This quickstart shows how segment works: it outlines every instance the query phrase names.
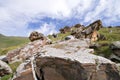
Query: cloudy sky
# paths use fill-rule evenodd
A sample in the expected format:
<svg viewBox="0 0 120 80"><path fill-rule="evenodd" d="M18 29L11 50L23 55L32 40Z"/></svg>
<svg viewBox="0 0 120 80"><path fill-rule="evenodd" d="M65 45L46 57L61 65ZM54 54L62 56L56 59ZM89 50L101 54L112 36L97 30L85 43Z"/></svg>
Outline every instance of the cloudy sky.
<svg viewBox="0 0 120 80"><path fill-rule="evenodd" d="M45 35L54 33L58 32L60 28L66 26L66 25L71 26L77 23L84 24L85 26L94 21L98 19L101 19L103 23L104 26L108 26L110 25L115 26L120 25L120 0L0 0L0 33L10 36L28 36L30 32L31 32L35 30L45 34Z"/></svg>

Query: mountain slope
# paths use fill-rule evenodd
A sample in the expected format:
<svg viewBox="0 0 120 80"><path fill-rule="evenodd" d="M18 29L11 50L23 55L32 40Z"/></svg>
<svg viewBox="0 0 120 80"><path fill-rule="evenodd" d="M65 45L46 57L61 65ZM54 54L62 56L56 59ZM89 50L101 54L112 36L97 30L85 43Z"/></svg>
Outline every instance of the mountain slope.
<svg viewBox="0 0 120 80"><path fill-rule="evenodd" d="M30 41L28 39L27 37L15 37L11 36L7 37L9 36L5 36L1 34L0 34L0 55L3 54L4 54L8 51L22 45Z"/></svg>

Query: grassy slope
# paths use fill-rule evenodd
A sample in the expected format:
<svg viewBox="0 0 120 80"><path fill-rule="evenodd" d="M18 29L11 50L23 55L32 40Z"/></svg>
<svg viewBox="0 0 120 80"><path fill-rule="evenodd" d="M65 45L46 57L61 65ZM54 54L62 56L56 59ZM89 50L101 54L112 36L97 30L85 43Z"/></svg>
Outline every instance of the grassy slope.
<svg viewBox="0 0 120 80"><path fill-rule="evenodd" d="M106 38L106 40L101 40L103 41L99 40L101 41L96 41L96 43L98 43L102 45L105 45L105 46L100 47L99 49L95 49L95 54L100 55L98 54L102 54L106 57L110 57L109 56L112 52L109 47L109 44L111 44L111 42L116 41L120 41L120 28L116 28L115 27L111 28L101 28L99 31L99 33L104 35ZM70 33L69 31L68 33L64 34L59 33L57 38L53 38L52 36L47 36L53 41L64 40L65 37L71 34ZM106 45L104 44L108 44Z"/></svg>
<svg viewBox="0 0 120 80"><path fill-rule="evenodd" d="M8 37L0 34L0 55L4 55L6 53L10 50L14 49L22 45L27 43L28 42L29 42L28 38L24 37Z"/></svg>
<svg viewBox="0 0 120 80"><path fill-rule="evenodd" d="M95 49L95 53L98 54L96 55L103 54L106 58L109 57L112 52L110 48L109 47L110 44L115 41L120 41L120 28L118 28L112 27L114 28L103 28L98 32L104 35L107 39L102 41L99 41L95 42L105 46L100 47L99 49ZM108 44L106 45L104 44Z"/></svg>

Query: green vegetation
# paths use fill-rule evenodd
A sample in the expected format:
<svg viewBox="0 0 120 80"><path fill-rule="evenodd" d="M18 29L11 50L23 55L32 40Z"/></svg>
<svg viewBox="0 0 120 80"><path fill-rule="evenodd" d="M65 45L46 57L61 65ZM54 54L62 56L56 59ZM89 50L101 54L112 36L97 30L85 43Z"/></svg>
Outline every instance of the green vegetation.
<svg viewBox="0 0 120 80"><path fill-rule="evenodd" d="M10 50L12 50L18 48L18 47L23 45L29 42L28 38L24 37L8 37L1 34L0 35L0 55L4 55L5 54Z"/></svg>
<svg viewBox="0 0 120 80"><path fill-rule="evenodd" d="M103 40L101 41L102 40L95 42L100 44L101 45L102 45L99 49L95 49L95 54L100 55L98 54L103 54L106 58L110 56L112 53L111 48L110 50L109 45L114 41L120 41L120 28L116 28L114 27L112 28L103 28L99 30L99 33L104 35L106 38L106 40Z"/></svg>
<svg viewBox="0 0 120 80"><path fill-rule="evenodd" d="M11 67L11 68L13 72L15 72L17 68L21 63L22 62L15 62L8 65Z"/></svg>
<svg viewBox="0 0 120 80"><path fill-rule="evenodd" d="M0 80L8 80L13 77L13 73L15 72L17 68L21 63L22 62L15 62L8 65L11 67L12 71L14 72L8 75L3 76Z"/></svg>
<svg viewBox="0 0 120 80"><path fill-rule="evenodd" d="M3 76L0 80L9 80L13 75L14 74L11 74Z"/></svg>
<svg viewBox="0 0 120 80"><path fill-rule="evenodd" d="M112 27L114 28L103 28L99 30L100 33L104 35L107 39L106 41L109 42L115 41L119 41L120 39L120 28Z"/></svg>
<svg viewBox="0 0 120 80"><path fill-rule="evenodd" d="M53 41L55 41L64 40L66 36L70 35L70 32L66 32L65 34L62 33L58 33L58 37L56 38L55 38L50 35L48 37Z"/></svg>

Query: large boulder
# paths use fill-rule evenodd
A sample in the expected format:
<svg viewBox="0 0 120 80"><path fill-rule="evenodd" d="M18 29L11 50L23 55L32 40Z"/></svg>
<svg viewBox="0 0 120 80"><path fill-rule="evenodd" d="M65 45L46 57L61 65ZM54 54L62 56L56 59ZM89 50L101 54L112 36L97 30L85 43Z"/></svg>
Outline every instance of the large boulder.
<svg viewBox="0 0 120 80"><path fill-rule="evenodd" d="M82 32L84 28L85 27L81 27L77 28L71 31L71 35L75 36L75 38L80 39L80 38L84 38L84 34L83 36Z"/></svg>
<svg viewBox="0 0 120 80"><path fill-rule="evenodd" d="M81 32L86 33L84 34L88 35L94 32L95 31L96 31L100 30L103 26L102 25L102 21L100 20L98 20L94 22L89 25L88 25L86 29Z"/></svg>
<svg viewBox="0 0 120 80"><path fill-rule="evenodd" d="M30 60L26 60L26 61L20 64L16 71L16 73L13 78L13 80L34 80L33 74L32 71L32 66Z"/></svg>
<svg viewBox="0 0 120 80"><path fill-rule="evenodd" d="M90 42L91 41L86 39L82 40L79 40L75 39L73 40L63 41L61 42L45 46L40 49L40 52L38 52L31 57L30 60L31 67L24 68L29 64L25 64L24 66L18 67L17 71L18 75L12 80L119 80L120 78L119 73L117 69L116 64L109 60L105 58L91 54L95 51L93 49L89 49ZM30 78L30 79L28 78L29 76Z"/></svg>
<svg viewBox="0 0 120 80"><path fill-rule="evenodd" d="M64 26L66 27L60 29L60 32L63 33L70 32L71 30L72 29L68 26Z"/></svg>
<svg viewBox="0 0 120 80"><path fill-rule="evenodd" d="M67 37L66 35L65 40L74 40L76 38L74 36L70 35L68 36Z"/></svg>
<svg viewBox="0 0 120 80"><path fill-rule="evenodd" d="M110 46L111 49L113 54L110 56L110 59L116 62L120 62L120 41L115 41L117 42L113 42Z"/></svg>
<svg viewBox="0 0 120 80"><path fill-rule="evenodd" d="M85 38L90 38L92 42L93 41L96 41L101 39L102 38L102 39L104 38L100 36L100 35L97 31L101 29L103 27L102 24L101 20L98 20L94 22L87 26L86 29L83 30L82 33L83 34L85 35Z"/></svg>
<svg viewBox="0 0 120 80"><path fill-rule="evenodd" d="M11 68L7 65L8 64L0 60L0 77L5 76L3 75L7 75L11 73L12 73L12 72Z"/></svg>
<svg viewBox="0 0 120 80"><path fill-rule="evenodd" d="M48 57L42 57L40 58L36 58L36 75L38 76L38 80L119 80L120 76L119 77L118 71L116 67L116 65L107 63L99 64L95 63L97 64L87 63L80 63L77 61L65 60L67 59L60 58L54 57L56 58Z"/></svg>
<svg viewBox="0 0 120 80"><path fill-rule="evenodd" d="M35 60L35 69L36 75L39 80L119 80L120 77L119 72L117 69L117 68L116 64L105 58L91 54L93 51L92 49L88 49L88 46L89 42L78 40L71 40L63 42L62 42L55 44L51 45L51 47L45 46L40 53L36 55Z"/></svg>
<svg viewBox="0 0 120 80"><path fill-rule="evenodd" d="M29 37L30 41L40 40L38 39L43 40L45 39L45 36L43 34L36 31L33 31L30 35Z"/></svg>

